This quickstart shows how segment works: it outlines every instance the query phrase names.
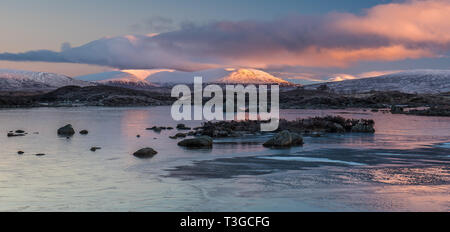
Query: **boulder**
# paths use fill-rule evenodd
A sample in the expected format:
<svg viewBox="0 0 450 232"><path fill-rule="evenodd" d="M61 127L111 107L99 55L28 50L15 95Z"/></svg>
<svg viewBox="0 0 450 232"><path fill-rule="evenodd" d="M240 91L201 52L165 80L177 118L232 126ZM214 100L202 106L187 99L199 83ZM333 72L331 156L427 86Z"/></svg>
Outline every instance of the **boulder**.
<svg viewBox="0 0 450 232"><path fill-rule="evenodd" d="M57 133L59 134L57 135L70 136L75 134L75 132L71 124L69 124L65 126L58 129Z"/></svg>
<svg viewBox="0 0 450 232"><path fill-rule="evenodd" d="M95 152L97 150L101 149L101 147L92 147L91 146L90 151Z"/></svg>
<svg viewBox="0 0 450 232"><path fill-rule="evenodd" d="M148 148L144 148L139 150L132 154L136 157L141 158L151 158L157 154L157 153L154 149L150 148L146 147Z"/></svg>
<svg viewBox="0 0 450 232"><path fill-rule="evenodd" d="M285 130L281 132L275 135L275 136L264 143L263 146L268 147L284 147L299 146L303 145L303 140L302 136L296 133L292 133L286 130Z"/></svg>
<svg viewBox="0 0 450 232"><path fill-rule="evenodd" d="M202 136L198 137L190 139L186 139L179 142L178 145L180 146L192 148L208 148L212 147L213 143L213 139L211 137L207 136Z"/></svg>

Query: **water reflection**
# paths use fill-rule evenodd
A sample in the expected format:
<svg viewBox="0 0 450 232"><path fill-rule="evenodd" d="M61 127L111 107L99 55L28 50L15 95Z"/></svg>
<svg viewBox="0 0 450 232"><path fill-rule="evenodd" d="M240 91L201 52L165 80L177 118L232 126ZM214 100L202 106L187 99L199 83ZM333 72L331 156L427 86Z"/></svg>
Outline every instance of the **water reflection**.
<svg viewBox="0 0 450 232"><path fill-rule="evenodd" d="M193 150L182 148L176 145L179 140L168 139L178 131L164 130L158 133L144 129L153 126L175 126L179 122L191 127L201 125L199 121L176 122L171 119L169 106L140 108L51 108L0 110L0 130L4 133L10 130L23 129L30 133L26 137L9 138L0 135L0 210L111 210L120 211L183 210L208 211L257 210L330 211L360 210L364 211L385 210L449 210L449 166L450 118L424 117L366 112L358 110L281 110L281 117L289 119L303 118L313 116L339 115L349 118L373 118L376 123L376 134L331 134L320 137L305 137L305 146L288 149L267 149L261 145L270 135L215 140L213 150ZM70 122L77 131L84 129L90 130L87 136L76 134L71 139L61 138L56 135L57 128ZM131 155L136 150L147 146L156 149L159 154L151 159L141 160ZM94 152L88 151L91 146L101 146L101 150ZM23 156L16 155L18 150L26 151ZM46 153L44 157L35 157L35 153Z"/></svg>

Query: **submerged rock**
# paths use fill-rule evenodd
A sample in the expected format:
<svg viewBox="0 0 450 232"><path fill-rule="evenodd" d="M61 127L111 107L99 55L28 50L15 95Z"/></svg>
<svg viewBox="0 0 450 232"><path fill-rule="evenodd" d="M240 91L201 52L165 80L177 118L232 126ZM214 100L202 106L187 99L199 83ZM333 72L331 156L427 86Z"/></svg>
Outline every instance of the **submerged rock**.
<svg viewBox="0 0 450 232"><path fill-rule="evenodd" d="M67 124L66 126L59 128L57 132L59 134L57 135L70 136L75 134L75 132L71 124Z"/></svg>
<svg viewBox="0 0 450 232"><path fill-rule="evenodd" d="M286 130L285 130L281 132L275 135L275 136L264 143L263 146L268 147L284 147L299 146L303 145L303 140L302 136L296 133L292 133Z"/></svg>
<svg viewBox="0 0 450 232"><path fill-rule="evenodd" d="M151 158L157 154L157 150L156 152L154 149L147 147L148 148L144 148L139 150L132 154L136 157L141 158Z"/></svg>
<svg viewBox="0 0 450 232"><path fill-rule="evenodd" d="M194 148L205 148L212 147L213 143L213 139L211 137L207 136L202 136L198 137L190 139L186 139L179 142L178 145L180 146Z"/></svg>

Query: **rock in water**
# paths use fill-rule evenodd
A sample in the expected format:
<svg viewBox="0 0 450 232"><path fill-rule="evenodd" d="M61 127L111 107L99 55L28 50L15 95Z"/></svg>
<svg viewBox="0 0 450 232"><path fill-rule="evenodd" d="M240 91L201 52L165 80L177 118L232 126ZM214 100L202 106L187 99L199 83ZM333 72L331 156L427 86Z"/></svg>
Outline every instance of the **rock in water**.
<svg viewBox="0 0 450 232"><path fill-rule="evenodd" d="M179 124L175 127L179 130L190 130L191 128L190 127L186 127L186 125L184 124Z"/></svg>
<svg viewBox="0 0 450 232"><path fill-rule="evenodd" d="M20 155L25 154L23 153L25 152L21 151L16 152Z"/></svg>
<svg viewBox="0 0 450 232"><path fill-rule="evenodd" d="M284 147L299 146L303 145L303 140L302 136L296 133L292 133L286 130L283 131L277 134L272 138L263 144L263 146L268 147Z"/></svg>
<svg viewBox="0 0 450 232"><path fill-rule="evenodd" d="M87 135L89 133L88 130L81 130L79 133L83 135Z"/></svg>
<svg viewBox="0 0 450 232"><path fill-rule="evenodd" d="M7 135L7 137L14 137L21 136L25 136L25 134L16 133L12 132L8 132Z"/></svg>
<svg viewBox="0 0 450 232"><path fill-rule="evenodd" d="M34 155L38 156L45 156L45 154L43 153L39 153Z"/></svg>
<svg viewBox="0 0 450 232"><path fill-rule="evenodd" d="M157 151L153 150L155 149L149 148L144 148L139 150L132 154L136 157L141 158L151 158L157 154Z"/></svg>
<svg viewBox="0 0 450 232"><path fill-rule="evenodd" d="M399 106L394 105L392 106L391 107L391 113L394 114L400 114L404 112L404 108Z"/></svg>
<svg viewBox="0 0 450 232"><path fill-rule="evenodd" d="M91 146L90 151L95 152L97 150L101 149L101 147L92 147Z"/></svg>
<svg viewBox="0 0 450 232"><path fill-rule="evenodd" d="M179 142L178 145L180 146L194 148L208 148L212 147L213 141L213 140L211 137L207 136L202 136L198 137L190 139L186 139Z"/></svg>
<svg viewBox="0 0 450 232"><path fill-rule="evenodd" d="M362 133L374 133L375 131L373 124L361 122L353 126L352 125L351 132Z"/></svg>
<svg viewBox="0 0 450 232"><path fill-rule="evenodd" d="M57 133L59 134L57 135L70 136L75 134L75 132L71 124L69 124L65 126L58 129Z"/></svg>

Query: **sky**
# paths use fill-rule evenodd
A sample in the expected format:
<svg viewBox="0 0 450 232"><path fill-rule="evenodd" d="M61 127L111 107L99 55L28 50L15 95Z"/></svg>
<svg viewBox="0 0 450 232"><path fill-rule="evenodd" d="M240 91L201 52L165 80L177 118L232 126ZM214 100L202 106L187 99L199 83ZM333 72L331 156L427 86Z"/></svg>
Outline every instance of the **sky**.
<svg viewBox="0 0 450 232"><path fill-rule="evenodd" d="M448 69L450 44L450 0L339 0L291 0L280 1L258 0L229 0L225 1L207 0L176 1L170 0L76 0L42 0L38 1L12 0L1 0L0 5L0 68L7 68L54 72L73 76L118 69L141 69L166 68L187 71L195 71L212 68L237 67L258 68L285 78L316 80L340 79L410 69Z"/></svg>

